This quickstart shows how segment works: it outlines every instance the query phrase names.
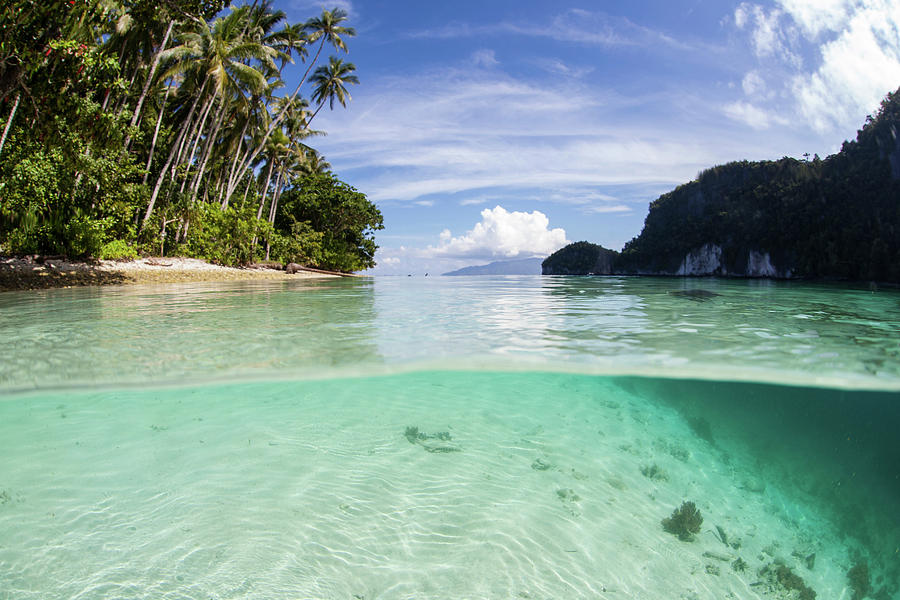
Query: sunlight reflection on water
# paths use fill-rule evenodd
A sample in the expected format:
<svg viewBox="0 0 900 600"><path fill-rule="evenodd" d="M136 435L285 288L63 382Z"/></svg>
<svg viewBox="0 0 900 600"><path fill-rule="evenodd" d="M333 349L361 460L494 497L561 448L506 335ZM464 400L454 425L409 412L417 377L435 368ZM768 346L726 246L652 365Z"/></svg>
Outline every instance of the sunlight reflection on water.
<svg viewBox="0 0 900 600"><path fill-rule="evenodd" d="M508 276L492 277L373 278L287 282L240 282L158 286L129 286L4 293L0 297L0 389L105 383L321 373L323 369L362 369L448 361L476 368L484 361L529 361L616 372L677 368L687 376L710 370L731 373L755 368L776 381L785 372L816 377L866 379L868 386L900 387L900 293L891 289L875 293L850 287L749 280L649 278Z"/></svg>

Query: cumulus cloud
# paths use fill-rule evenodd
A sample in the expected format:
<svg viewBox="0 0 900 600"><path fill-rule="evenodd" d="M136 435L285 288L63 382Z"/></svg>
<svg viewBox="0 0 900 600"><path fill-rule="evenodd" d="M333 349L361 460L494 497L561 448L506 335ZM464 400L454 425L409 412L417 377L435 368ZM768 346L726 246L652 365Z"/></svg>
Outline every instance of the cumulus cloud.
<svg viewBox="0 0 900 600"><path fill-rule="evenodd" d="M441 232L439 246L429 246L425 254L433 257L462 258L524 258L534 256L547 256L568 243L564 229L558 228L550 229L548 217L539 211L529 213L516 211L510 212L499 205L492 209L486 209L481 212L482 220L464 235L456 237L447 229Z"/></svg>

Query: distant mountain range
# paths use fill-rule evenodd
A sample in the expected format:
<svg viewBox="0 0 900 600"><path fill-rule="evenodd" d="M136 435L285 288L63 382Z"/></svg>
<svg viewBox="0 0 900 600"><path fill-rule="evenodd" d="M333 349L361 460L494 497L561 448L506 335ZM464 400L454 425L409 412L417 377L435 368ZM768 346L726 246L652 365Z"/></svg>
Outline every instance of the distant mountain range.
<svg viewBox="0 0 900 600"><path fill-rule="evenodd" d="M493 262L485 265L469 266L451 272L443 273L444 276L496 275L540 275L543 258L530 258L515 260Z"/></svg>

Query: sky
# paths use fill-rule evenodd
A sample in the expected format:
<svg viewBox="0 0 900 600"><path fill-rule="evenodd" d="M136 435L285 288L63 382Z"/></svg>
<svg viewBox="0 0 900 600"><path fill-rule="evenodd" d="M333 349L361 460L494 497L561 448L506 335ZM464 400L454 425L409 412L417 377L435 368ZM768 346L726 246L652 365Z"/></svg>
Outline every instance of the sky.
<svg viewBox="0 0 900 600"><path fill-rule="evenodd" d="M352 98L346 109L323 110L312 125L328 134L311 141L340 178L367 195L382 211L386 228L376 233L378 265L372 275L440 274L463 266L548 255L569 242L585 240L617 250L640 233L650 202L712 166L735 160L760 160L833 154L859 129L887 93L900 87L900 0L780 0L749 2L700 0L622 1L455 0L451 3L396 0L274 0L291 22L304 21L324 8L344 8L358 36L348 39L348 60L356 65L360 85L349 87Z"/></svg>

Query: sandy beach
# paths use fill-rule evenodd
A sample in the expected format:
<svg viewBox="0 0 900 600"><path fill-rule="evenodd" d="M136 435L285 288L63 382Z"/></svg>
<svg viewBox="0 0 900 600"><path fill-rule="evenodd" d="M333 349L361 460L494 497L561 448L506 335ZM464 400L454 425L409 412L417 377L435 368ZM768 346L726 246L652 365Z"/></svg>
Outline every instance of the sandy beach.
<svg viewBox="0 0 900 600"><path fill-rule="evenodd" d="M290 274L284 271L261 267L235 268L212 264L198 259L173 257L157 258L143 258L132 261L113 261L103 260L91 262L73 261L61 258L39 257L12 258L3 256L0 260L0 291L95 285L124 284L144 284L213 281L254 280L287 280L305 278L337 277L336 274L306 270Z"/></svg>

